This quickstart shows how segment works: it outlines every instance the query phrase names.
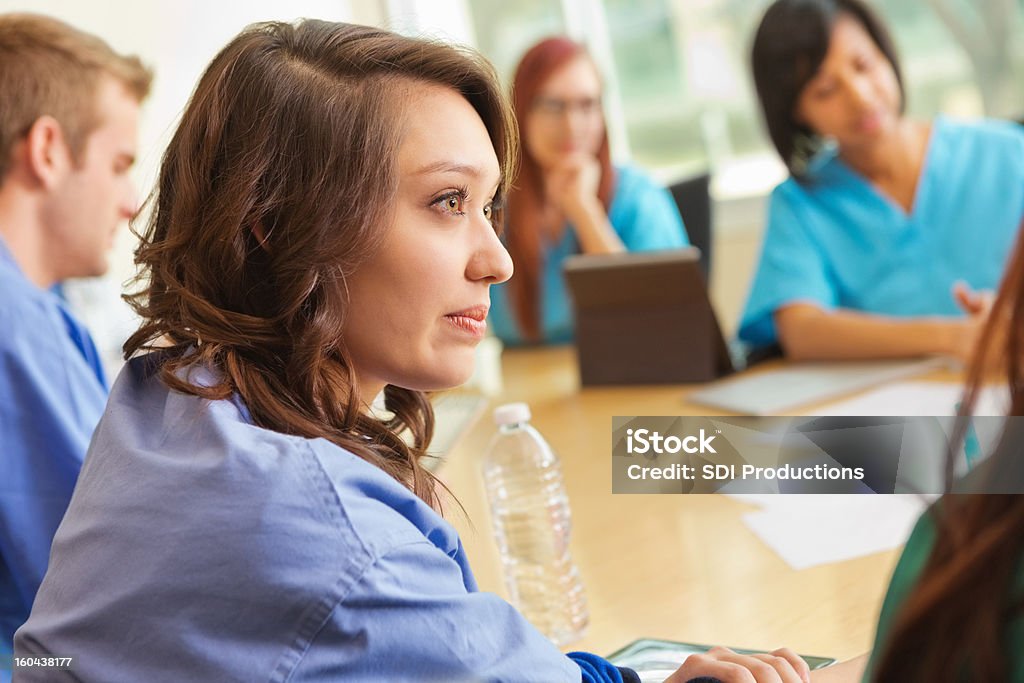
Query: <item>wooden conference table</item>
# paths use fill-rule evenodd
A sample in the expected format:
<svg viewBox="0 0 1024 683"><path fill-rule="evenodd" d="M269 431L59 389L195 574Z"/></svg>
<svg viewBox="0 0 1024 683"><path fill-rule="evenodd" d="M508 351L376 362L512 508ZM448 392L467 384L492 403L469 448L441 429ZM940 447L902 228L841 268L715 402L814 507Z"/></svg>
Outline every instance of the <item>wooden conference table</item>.
<svg viewBox="0 0 1024 683"><path fill-rule="evenodd" d="M895 550L834 564L795 571L745 527L740 516L756 508L721 495L612 495L611 490L611 420L614 415L709 415L717 411L685 401L695 385L579 389L573 348L506 351L503 357L504 392L490 406L511 401L528 401L535 425L561 457L573 516L572 552L586 586L591 622L586 637L568 647L607 655L640 636L763 649L787 646L801 653L845 659L867 651L872 645L877 617L888 581L899 553ZM480 588L507 597L480 474L481 459L495 428L488 412L456 444L437 472L465 508L466 516L450 501L445 514L461 535Z"/></svg>

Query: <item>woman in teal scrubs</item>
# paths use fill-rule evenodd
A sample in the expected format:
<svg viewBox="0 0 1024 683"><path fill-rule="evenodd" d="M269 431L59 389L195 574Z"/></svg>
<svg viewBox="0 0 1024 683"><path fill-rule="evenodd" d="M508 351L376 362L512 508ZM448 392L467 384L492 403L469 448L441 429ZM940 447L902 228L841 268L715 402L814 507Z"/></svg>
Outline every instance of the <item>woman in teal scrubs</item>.
<svg viewBox="0 0 1024 683"><path fill-rule="evenodd" d="M893 357L938 353L968 359L988 310L989 298L984 292L996 288L1024 211L1024 130L1014 124L989 121L963 123L940 117L928 123L904 116L905 94L895 51L886 30L872 11L858 0L779 0L768 9L758 30L753 51L754 78L771 138L792 175L772 193L761 259L740 326L740 338L758 347L779 342L787 355L795 359Z"/></svg>

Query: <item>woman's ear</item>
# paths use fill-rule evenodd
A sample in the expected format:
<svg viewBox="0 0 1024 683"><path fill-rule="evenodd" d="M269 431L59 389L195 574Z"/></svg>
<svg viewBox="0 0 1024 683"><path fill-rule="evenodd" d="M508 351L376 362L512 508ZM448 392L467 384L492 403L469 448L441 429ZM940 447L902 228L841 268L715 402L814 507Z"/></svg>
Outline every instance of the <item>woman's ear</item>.
<svg viewBox="0 0 1024 683"><path fill-rule="evenodd" d="M71 151L67 144L61 125L54 117L47 115L38 118L30 128L24 142L24 168L27 173L46 189L54 187L65 173L69 171L73 165Z"/></svg>

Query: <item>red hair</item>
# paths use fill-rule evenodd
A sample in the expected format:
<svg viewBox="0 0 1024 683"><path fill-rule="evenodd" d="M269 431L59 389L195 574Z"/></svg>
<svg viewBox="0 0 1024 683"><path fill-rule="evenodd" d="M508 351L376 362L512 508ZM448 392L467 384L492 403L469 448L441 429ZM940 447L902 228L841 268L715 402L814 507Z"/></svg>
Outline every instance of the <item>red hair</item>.
<svg viewBox="0 0 1024 683"><path fill-rule="evenodd" d="M540 340L540 288L542 255L541 240L544 194L543 171L524 143L520 171L508 197L506 245L515 265L515 274L509 282L510 301L522 336L531 342ZM529 133L528 115L543 84L559 69L581 56L590 59L584 46L565 37L552 37L541 41L527 51L517 67L513 81L512 98L521 138L525 140ZM602 169L598 189L598 197L607 211L611 202L615 174L611 165L608 136L606 127L597 156Z"/></svg>

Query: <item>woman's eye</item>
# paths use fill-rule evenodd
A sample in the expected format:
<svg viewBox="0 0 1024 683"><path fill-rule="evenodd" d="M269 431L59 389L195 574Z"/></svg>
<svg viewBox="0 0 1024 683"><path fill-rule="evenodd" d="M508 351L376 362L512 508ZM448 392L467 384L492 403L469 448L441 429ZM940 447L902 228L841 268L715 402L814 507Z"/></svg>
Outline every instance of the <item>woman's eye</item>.
<svg viewBox="0 0 1024 683"><path fill-rule="evenodd" d="M464 210L466 199L465 194L460 192L446 194L434 201L434 205L440 207L442 213L449 215L462 215L466 212Z"/></svg>
<svg viewBox="0 0 1024 683"><path fill-rule="evenodd" d="M447 211L453 213L463 213L463 201L461 197L455 196L450 196L445 199L444 204Z"/></svg>
<svg viewBox="0 0 1024 683"><path fill-rule="evenodd" d="M829 97L834 91L834 87L830 86L824 86L816 89L812 92L813 96L818 99L823 99Z"/></svg>

